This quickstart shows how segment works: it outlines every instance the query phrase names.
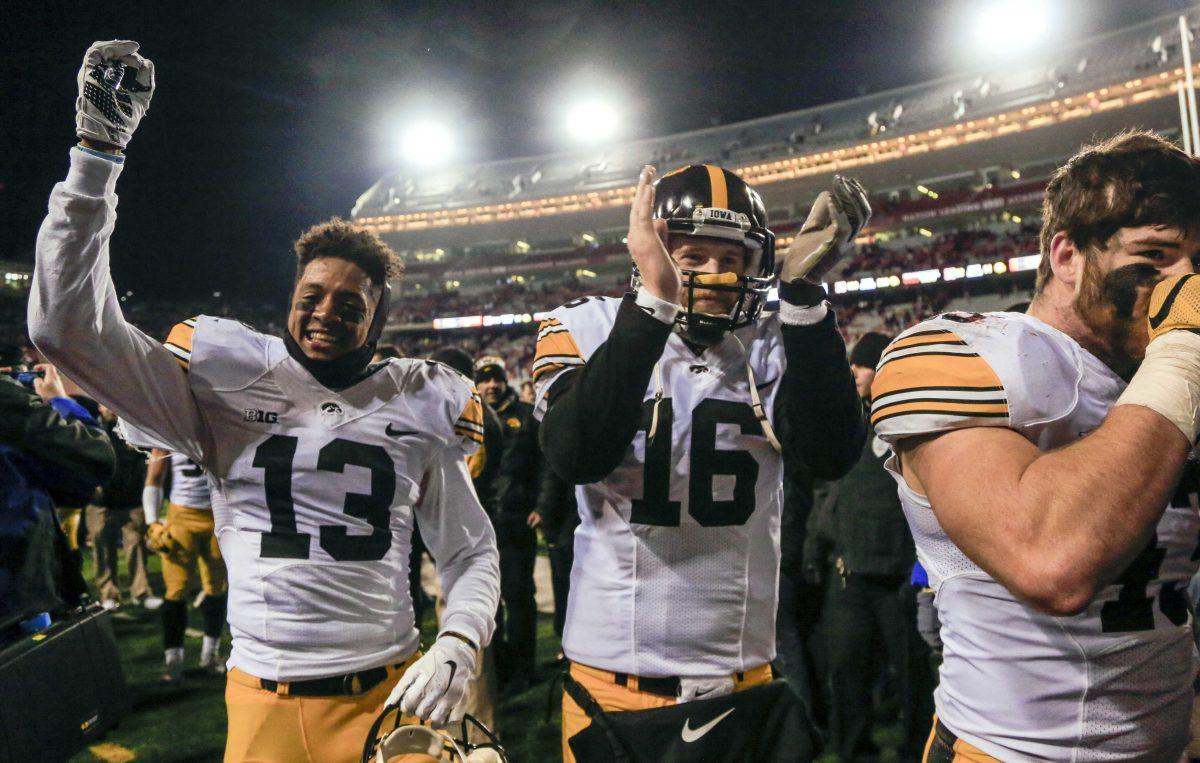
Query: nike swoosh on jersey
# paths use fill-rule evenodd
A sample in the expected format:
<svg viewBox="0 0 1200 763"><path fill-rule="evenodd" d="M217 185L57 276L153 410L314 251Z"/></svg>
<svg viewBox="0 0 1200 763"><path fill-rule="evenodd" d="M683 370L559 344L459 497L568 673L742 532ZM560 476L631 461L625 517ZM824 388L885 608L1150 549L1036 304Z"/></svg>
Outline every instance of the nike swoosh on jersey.
<svg viewBox="0 0 1200 763"><path fill-rule="evenodd" d="M420 434L418 431L412 430L402 430L393 428L393 424L389 423L385 428L386 435L393 437L412 436Z"/></svg>
<svg viewBox="0 0 1200 763"><path fill-rule="evenodd" d="M686 720L684 726L681 731L681 737L685 743L689 743L694 742L701 738L725 718L733 712L736 708L731 708L707 723L695 729L690 728L690 718Z"/></svg>

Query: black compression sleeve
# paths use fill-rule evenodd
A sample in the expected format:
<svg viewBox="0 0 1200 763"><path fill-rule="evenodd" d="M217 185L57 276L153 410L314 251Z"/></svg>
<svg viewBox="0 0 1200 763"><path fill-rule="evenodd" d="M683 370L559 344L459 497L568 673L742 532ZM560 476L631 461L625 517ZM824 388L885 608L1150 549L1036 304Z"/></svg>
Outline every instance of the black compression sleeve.
<svg viewBox="0 0 1200 763"><path fill-rule="evenodd" d="M640 426L642 404L656 362L660 359L672 327L646 313L636 305L633 295L625 295L608 337L580 369L566 373L551 386L549 408L540 427L540 441L548 463L562 478L573 484L586 484L602 480L619 464Z"/></svg>
<svg viewBox="0 0 1200 763"><path fill-rule="evenodd" d="M835 315L831 310L820 322L807 326L782 324L781 329L787 365L781 384L775 422L783 443L785 462L801 458L814 476L823 479L836 479L846 474L859 458L866 434L863 410L848 363L845 344L837 328Z"/></svg>

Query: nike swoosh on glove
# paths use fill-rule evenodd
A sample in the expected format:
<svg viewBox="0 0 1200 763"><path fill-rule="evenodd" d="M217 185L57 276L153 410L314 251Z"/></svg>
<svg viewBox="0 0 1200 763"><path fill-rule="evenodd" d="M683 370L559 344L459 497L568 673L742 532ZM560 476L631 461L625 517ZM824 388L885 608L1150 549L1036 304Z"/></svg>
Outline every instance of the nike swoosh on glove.
<svg viewBox="0 0 1200 763"><path fill-rule="evenodd" d="M462 718L464 711L461 704L474 671L477 652L462 640L454 636L440 636L426 653L407 669L389 696L387 706L399 705L402 714L409 715L438 724L456 723Z"/></svg>
<svg viewBox="0 0 1200 763"><path fill-rule="evenodd" d="M732 676L726 675L722 676L693 678L681 678L677 703L683 703L703 699L715 698L733 693L735 684Z"/></svg>
<svg viewBox="0 0 1200 763"><path fill-rule="evenodd" d="M148 108L155 87L153 62L138 54L139 43L127 40L97 41L89 48L77 76L78 94L76 105L76 133L78 137L125 148Z"/></svg>

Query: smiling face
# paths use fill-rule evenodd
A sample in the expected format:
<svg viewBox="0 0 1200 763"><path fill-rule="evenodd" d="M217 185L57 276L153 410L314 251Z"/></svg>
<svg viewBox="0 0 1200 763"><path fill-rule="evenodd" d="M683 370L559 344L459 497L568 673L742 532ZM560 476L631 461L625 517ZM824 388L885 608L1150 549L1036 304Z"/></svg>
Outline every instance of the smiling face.
<svg viewBox="0 0 1200 763"><path fill-rule="evenodd" d="M670 254L681 270L707 274L732 273L739 277L745 274L748 254L741 244L714 238L678 235L671 235L669 243ZM738 301L739 295L736 291L721 291L697 288L693 293L693 310L712 315L729 315ZM679 294L679 304L686 305L687 292L686 285Z"/></svg>
<svg viewBox="0 0 1200 763"><path fill-rule="evenodd" d="M349 261L335 257L321 257L308 263L296 284L287 323L288 331L303 353L312 360L334 360L362 346L366 340L377 301L377 289L364 269Z"/></svg>

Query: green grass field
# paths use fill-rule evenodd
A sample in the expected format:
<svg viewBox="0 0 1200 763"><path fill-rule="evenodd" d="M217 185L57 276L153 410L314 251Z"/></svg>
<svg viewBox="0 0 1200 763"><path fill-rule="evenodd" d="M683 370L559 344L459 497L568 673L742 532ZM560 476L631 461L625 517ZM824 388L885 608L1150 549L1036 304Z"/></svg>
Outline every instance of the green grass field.
<svg viewBox="0 0 1200 763"><path fill-rule="evenodd" d="M70 763L145 761L188 763L221 760L225 740L224 678L207 676L195 669L189 671L181 688L169 689L158 685L163 661L159 615L128 604L116 611L112 621L121 652L125 677L133 700L129 713L103 739L74 757ZM495 726L512 762L552 761L560 758L559 697L555 659L560 646L549 615L540 614L537 650L539 673L533 687L498 703ZM900 727L889 719L877 724L872 738L881 749L880 763L899 760L896 750L901 738ZM198 612L189 609L189 630L185 644L187 664L196 665L200 648L200 623ZM153 589L162 591L159 560L155 555L149 563ZM434 637L437 628L430 610L421 629L426 644ZM827 754L818 759L820 763L832 763L837 757ZM85 553L85 573L90 577L90 555ZM548 722L545 717L548 703L553 711ZM228 654L228 635L223 652ZM554 701L548 697L553 685Z"/></svg>
<svg viewBox="0 0 1200 763"><path fill-rule="evenodd" d="M224 679L190 670L181 689L167 689L157 683L162 667L161 631L157 612L147 612L135 605L125 605L114 613L113 624L121 652L124 673L134 703L119 725L86 751L75 756L71 763L142 761L189 763L220 760L224 747L226 721L223 701ZM549 615L539 615L538 645L539 681L533 687L500 703L496 710L496 726L512 761L544 761L557 759L560 750L557 701L549 724L544 720L550 683L557 670L553 663L559 647ZM200 621L197 611L189 611L189 630L185 645L187 664L196 666L200 649ZM162 590L158 559L154 557L150 564L152 587ZM427 642L436 633L431 611L422 629ZM85 572L90 575L90 566L85 563Z"/></svg>

